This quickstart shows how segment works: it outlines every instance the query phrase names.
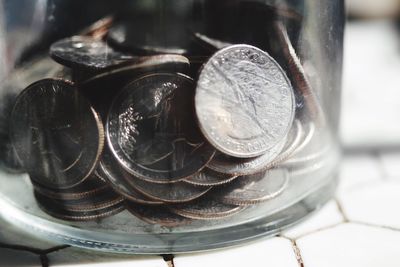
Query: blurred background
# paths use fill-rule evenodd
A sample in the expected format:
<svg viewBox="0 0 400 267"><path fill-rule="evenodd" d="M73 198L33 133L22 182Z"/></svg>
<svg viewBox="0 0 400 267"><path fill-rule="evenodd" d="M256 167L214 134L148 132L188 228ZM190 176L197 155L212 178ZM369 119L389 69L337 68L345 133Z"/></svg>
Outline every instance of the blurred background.
<svg viewBox="0 0 400 267"><path fill-rule="evenodd" d="M400 115L400 32L400 0L347 0L348 22L345 33L345 54L341 122L341 137L346 150L369 150L382 149L395 150L400 148L400 125L399 121Z"/></svg>

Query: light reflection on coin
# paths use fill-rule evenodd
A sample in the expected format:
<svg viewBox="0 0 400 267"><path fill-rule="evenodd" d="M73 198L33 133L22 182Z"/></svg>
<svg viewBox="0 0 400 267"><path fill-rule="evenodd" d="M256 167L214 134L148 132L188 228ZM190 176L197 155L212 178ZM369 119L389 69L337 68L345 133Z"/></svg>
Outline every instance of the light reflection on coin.
<svg viewBox="0 0 400 267"><path fill-rule="evenodd" d="M73 68L84 68L103 69L117 65L128 60L133 60L132 56L115 51L104 42L90 37L80 36L73 36L73 37L62 39L52 44L50 48L50 54L53 59L63 65Z"/></svg>
<svg viewBox="0 0 400 267"><path fill-rule="evenodd" d="M179 182L166 184L159 184L151 183L138 179L132 179L132 177L126 180L137 190L144 195L152 199L168 203L178 203L187 202L198 198L208 192L212 187L205 187L194 186L183 182Z"/></svg>
<svg viewBox="0 0 400 267"><path fill-rule="evenodd" d="M237 178L239 176L230 174L219 173L207 168L203 169L203 170L184 180L183 181L190 184L201 186L215 186L225 184L230 182Z"/></svg>
<svg viewBox="0 0 400 267"><path fill-rule="evenodd" d="M203 138L194 124L194 118L192 101L194 92L194 85L192 79L180 74L157 73L145 76L132 82L125 87L113 102L108 117L106 131L111 150L115 157L126 170L135 176L146 181L156 183L170 183L182 180L194 174L204 168L214 154L214 150Z"/></svg>
<svg viewBox="0 0 400 267"><path fill-rule="evenodd" d="M268 151L264 154L260 156L252 158L238 158L230 157L221 153L216 153L212 160L208 163L207 167L217 172L234 175L249 175L260 172L268 168L270 163L279 155L286 143L286 139L284 139L275 147Z"/></svg>
<svg viewBox="0 0 400 267"><path fill-rule="evenodd" d="M234 157L247 158L261 155L274 147L282 141L288 133L293 121L295 109L295 101L292 87L285 73L276 61L265 52L255 47L247 45L233 45L217 51L204 65L198 80L195 99L195 107L201 130L210 143L223 153Z"/></svg>
<svg viewBox="0 0 400 267"><path fill-rule="evenodd" d="M288 185L289 181L289 173L287 169L272 169L265 172L253 175L240 177L217 192L216 197L224 203L236 205L251 205L266 201L275 197L282 193Z"/></svg>

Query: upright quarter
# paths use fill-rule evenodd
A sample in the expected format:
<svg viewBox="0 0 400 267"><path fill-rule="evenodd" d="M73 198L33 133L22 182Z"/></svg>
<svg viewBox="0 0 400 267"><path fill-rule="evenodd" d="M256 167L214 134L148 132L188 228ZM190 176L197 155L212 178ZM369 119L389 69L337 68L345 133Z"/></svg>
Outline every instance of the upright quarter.
<svg viewBox="0 0 400 267"><path fill-rule="evenodd" d="M295 101L292 87L285 73L276 61L265 52L253 46L247 45L232 45L218 51L208 60L201 71L197 85L195 99L195 107L201 130L211 144L225 154L236 157L245 158L259 156L274 147L284 139L292 125L295 109Z"/></svg>

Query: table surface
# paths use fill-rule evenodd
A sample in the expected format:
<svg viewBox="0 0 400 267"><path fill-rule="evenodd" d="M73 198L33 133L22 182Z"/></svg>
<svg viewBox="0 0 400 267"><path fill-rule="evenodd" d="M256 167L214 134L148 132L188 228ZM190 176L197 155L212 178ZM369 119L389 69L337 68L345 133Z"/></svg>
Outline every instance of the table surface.
<svg viewBox="0 0 400 267"><path fill-rule="evenodd" d="M396 87L400 65L398 34L394 26L386 21L350 23L347 28L345 66L343 110L341 135L345 148L345 153L340 172L340 184L335 198L307 220L293 228L273 238L262 239L242 246L205 253L159 256L136 256L103 254L50 243L20 233L10 225L0 221L0 266L158 266L174 266L178 267L199 266L274 266L302 267L341 266L400 266L400 213L398 207L400 200L400 123L387 123L398 117L400 106L400 92ZM377 99L375 92L378 89L382 98ZM365 75L366 71L377 75ZM370 64L372 59L376 64Z"/></svg>

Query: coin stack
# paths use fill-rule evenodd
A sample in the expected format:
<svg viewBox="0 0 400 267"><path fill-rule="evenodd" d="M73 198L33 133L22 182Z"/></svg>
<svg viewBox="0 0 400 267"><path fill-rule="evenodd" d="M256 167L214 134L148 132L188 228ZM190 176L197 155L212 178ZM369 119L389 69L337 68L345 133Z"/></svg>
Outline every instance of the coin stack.
<svg viewBox="0 0 400 267"><path fill-rule="evenodd" d="M289 170L283 163L308 145L313 134L314 124L296 113L296 95L303 95L311 118L320 124L321 111L287 35L286 29L278 19L282 14L273 9L277 14L274 28L289 68L288 72L268 53L252 44L232 44L232 40L220 39L196 31L189 37L184 34L166 36L149 20L141 18L128 21L121 19L115 22L109 16L77 35L60 40L51 45L49 52L51 58L62 66L64 75L63 79L45 78L32 83L18 95L11 113L10 132L11 143L24 169L30 176L39 208L57 219L87 221L113 215L125 209L146 222L170 226L187 224L194 220L209 220L225 218L252 206L279 196L290 184ZM213 52L199 57L190 44L193 40ZM173 29L180 26L170 23L162 27ZM157 29L147 33L140 29Z"/></svg>

